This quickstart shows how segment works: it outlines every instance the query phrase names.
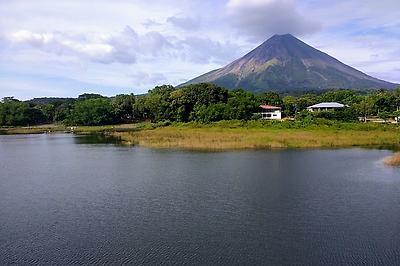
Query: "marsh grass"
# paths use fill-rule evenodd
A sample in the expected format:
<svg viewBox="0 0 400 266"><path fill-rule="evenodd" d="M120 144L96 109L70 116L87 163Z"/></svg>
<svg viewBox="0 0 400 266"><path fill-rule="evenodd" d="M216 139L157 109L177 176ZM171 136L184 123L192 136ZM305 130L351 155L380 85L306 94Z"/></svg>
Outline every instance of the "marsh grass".
<svg viewBox="0 0 400 266"><path fill-rule="evenodd" d="M292 129L278 128L228 128L215 126L211 127L166 126L158 128L141 130L134 132L117 132L113 134L125 142L131 144L137 144L144 147L163 148L176 148L198 150L223 150L246 149L263 149L286 148L327 148L361 146L400 146L400 135L397 129L389 130L351 130L331 128L297 128Z"/></svg>
<svg viewBox="0 0 400 266"><path fill-rule="evenodd" d="M396 153L391 156L386 158L384 161L386 165L397 167L400 167L400 153Z"/></svg>

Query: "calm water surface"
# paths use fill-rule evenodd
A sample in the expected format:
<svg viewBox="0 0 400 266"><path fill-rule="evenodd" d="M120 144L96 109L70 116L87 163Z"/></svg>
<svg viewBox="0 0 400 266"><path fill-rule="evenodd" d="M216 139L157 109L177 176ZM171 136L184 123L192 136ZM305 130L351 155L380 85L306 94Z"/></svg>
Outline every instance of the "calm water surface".
<svg viewBox="0 0 400 266"><path fill-rule="evenodd" d="M0 265L13 264L63 265L84 264L181 264L268 265L373 264L400 265L400 170L383 166L381 159L392 152L381 150L348 149L344 150L296 150L228 152L214 153L148 149L96 143L92 138L69 135L30 135L26 136L0 136Z"/></svg>

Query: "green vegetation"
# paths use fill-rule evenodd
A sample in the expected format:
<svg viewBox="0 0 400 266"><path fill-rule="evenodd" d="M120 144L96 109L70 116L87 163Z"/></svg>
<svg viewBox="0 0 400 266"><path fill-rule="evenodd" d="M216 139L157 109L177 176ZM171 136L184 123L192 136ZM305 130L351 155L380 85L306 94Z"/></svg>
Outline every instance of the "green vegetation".
<svg viewBox="0 0 400 266"><path fill-rule="evenodd" d="M100 125L109 124L113 123L116 119L114 110L111 101L101 98L95 98L86 100L82 101L79 101L75 103L70 115L66 120L68 124L77 125Z"/></svg>
<svg viewBox="0 0 400 266"><path fill-rule="evenodd" d="M162 121L177 122L189 122L210 123L225 120L237 120L248 121L258 119L257 113L260 103L281 106L285 117L294 118L302 123L315 123L319 119L327 119L332 121L353 122L358 121L359 117L366 119L372 116L378 117L386 121L400 114L400 88L393 91L381 90L361 93L350 90L334 90L325 92L321 94L309 93L298 96L284 96L271 91L259 95L240 89L229 91L222 87L205 83L176 88L169 85L158 86L141 96L127 95L119 95L109 98L96 94L82 94L77 99L65 98L43 98L24 102L9 97L0 102L0 127L28 126L46 124L61 124L69 126L96 126L126 123L136 123L142 121L158 122ZM350 106L340 110L315 113L305 111L306 107L321 102L329 102L332 101L339 102Z"/></svg>
<svg viewBox="0 0 400 266"><path fill-rule="evenodd" d="M25 102L21 102L12 98L4 98L0 106L0 126L17 126L37 124L43 123L46 119L44 110L40 108L34 107Z"/></svg>

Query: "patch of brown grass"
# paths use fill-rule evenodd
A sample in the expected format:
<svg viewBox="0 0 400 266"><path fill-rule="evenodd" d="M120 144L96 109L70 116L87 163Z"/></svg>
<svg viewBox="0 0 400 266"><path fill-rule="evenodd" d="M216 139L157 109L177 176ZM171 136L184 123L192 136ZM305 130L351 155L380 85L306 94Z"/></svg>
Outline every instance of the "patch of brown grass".
<svg viewBox="0 0 400 266"><path fill-rule="evenodd" d="M395 154L385 159L384 161L386 165L400 167L400 153L395 153Z"/></svg>
<svg viewBox="0 0 400 266"><path fill-rule="evenodd" d="M400 136L391 132L375 131L334 130L280 129L251 129L237 128L233 129L225 128L181 128L172 126L148 130L144 130L133 132L117 132L113 134L119 137L125 142L131 144L137 144L144 147L165 148L175 148L199 150L220 150L243 149L262 149L285 148L324 148L377 145L381 146L392 145L399 145L400 141Z"/></svg>

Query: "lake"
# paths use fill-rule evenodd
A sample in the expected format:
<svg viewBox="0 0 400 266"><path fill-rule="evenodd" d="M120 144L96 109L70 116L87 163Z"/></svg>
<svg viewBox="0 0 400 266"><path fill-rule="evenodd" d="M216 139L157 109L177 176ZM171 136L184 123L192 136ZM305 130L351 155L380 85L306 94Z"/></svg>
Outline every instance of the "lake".
<svg viewBox="0 0 400 266"><path fill-rule="evenodd" d="M61 264L65 265L82 264L164 264L226 265L361 264L400 265L400 169L386 167L381 160L392 153L386 150L348 149L326 150L297 150L202 152L150 149L122 146L110 139L105 141L98 137L56 134L40 135L0 136L0 264Z"/></svg>

